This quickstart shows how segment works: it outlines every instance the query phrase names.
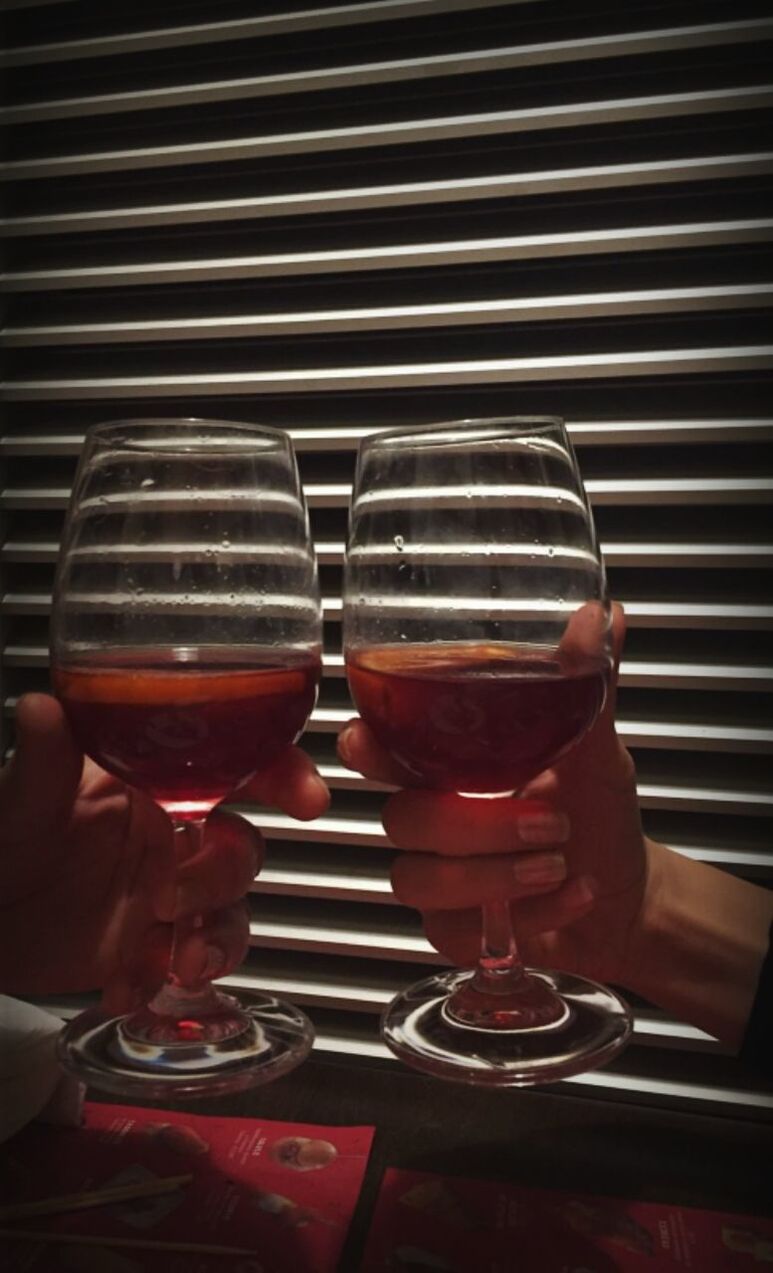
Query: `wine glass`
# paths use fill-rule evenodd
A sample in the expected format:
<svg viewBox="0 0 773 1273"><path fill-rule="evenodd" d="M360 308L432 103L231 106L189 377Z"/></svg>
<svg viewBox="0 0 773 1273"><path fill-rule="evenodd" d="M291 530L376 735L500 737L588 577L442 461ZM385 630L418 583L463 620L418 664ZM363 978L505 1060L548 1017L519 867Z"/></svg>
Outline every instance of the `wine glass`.
<svg viewBox="0 0 773 1273"><path fill-rule="evenodd" d="M344 580L344 649L348 681L357 709L382 746L423 786L475 799L508 798L574 746L593 724L603 705L611 668L610 613L603 562L574 453L562 422L552 418L504 418L453 422L371 435L362 442L356 470ZM631 1014L621 999L607 988L564 972L524 969L517 955L507 898L483 905L481 957L476 970L436 974L397 995L382 1020L383 1040L403 1060L431 1073L472 1083L520 1086L552 1081L600 1065L617 1053L631 1035Z"/></svg>
<svg viewBox="0 0 773 1273"><path fill-rule="evenodd" d="M102 768L153 798L172 819L177 867L200 853L205 820L215 805L268 765L300 735L315 702L321 667L321 606L307 514L290 438L281 431L251 424L173 418L99 423L88 432L76 476L57 569L51 630L52 682L78 744ZM212 985L207 974L193 974L184 953L207 923L207 916L177 918L167 980L148 1005L122 1018L94 1009L75 1019L63 1032L59 1053L64 1064L87 1082L114 1092L151 1097L231 1092L273 1079L305 1059L314 1037L305 1014L267 994L240 992L239 998Z"/></svg>

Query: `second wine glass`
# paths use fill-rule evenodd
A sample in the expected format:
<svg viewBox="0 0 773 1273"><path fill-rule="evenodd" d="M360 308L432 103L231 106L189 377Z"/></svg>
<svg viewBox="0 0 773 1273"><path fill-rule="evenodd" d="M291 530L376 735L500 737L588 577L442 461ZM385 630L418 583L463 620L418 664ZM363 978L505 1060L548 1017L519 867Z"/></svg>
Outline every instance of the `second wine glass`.
<svg viewBox="0 0 773 1273"><path fill-rule="evenodd" d="M560 420L510 418L459 422L372 435L363 442L357 463L344 584L344 640L347 675L355 704L380 743L416 784L474 799L508 798L570 750L592 726L604 703L611 668L610 615L605 576L589 505L568 436ZM508 898L483 906L481 958L477 970L436 975L406 990L391 1003L381 1024L386 1043L404 1060L431 1073L475 1083L522 1085L553 1081L601 1064L620 1050L631 1033L631 1016L625 1003L608 988L561 971L524 970L516 952Z"/></svg>
<svg viewBox="0 0 773 1273"><path fill-rule="evenodd" d="M307 513L290 440L283 432L251 424L193 420L125 421L97 425L88 432L75 480L56 579L51 635L53 683L77 742L102 768L153 798L172 818L178 867L201 853L205 818L217 803L274 761L301 732L314 705L321 668L321 605ZM85 1081L116 1093L154 1097L229 1092L270 1080L301 1062L311 1047L314 1032L305 1014L265 993L243 992L238 996L212 985L201 955L208 929L217 930L217 915L177 918L167 980L148 1005L122 1018L93 1009L72 1022L63 1033L59 1052L65 1065Z"/></svg>

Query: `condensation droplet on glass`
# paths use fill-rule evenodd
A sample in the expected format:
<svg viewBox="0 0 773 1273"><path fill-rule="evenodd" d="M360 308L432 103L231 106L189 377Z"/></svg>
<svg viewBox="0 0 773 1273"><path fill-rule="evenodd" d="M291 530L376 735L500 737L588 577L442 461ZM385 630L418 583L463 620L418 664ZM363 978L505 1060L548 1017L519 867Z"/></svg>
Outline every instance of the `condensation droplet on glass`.
<svg viewBox="0 0 773 1273"><path fill-rule="evenodd" d="M153 488L155 484L154 480L149 477L140 482L141 489L146 489Z"/></svg>
<svg viewBox="0 0 773 1273"><path fill-rule="evenodd" d="M398 552L402 552L403 550L405 541L403 536L398 534L394 536L394 545Z"/></svg>
<svg viewBox="0 0 773 1273"><path fill-rule="evenodd" d="M228 536L224 535L221 540L221 546L225 548L230 547L230 540Z"/></svg>
<svg viewBox="0 0 773 1273"><path fill-rule="evenodd" d="M554 555L555 551L553 547L552 546L548 546L547 551L547 556L552 558Z"/></svg>
<svg viewBox="0 0 773 1273"><path fill-rule="evenodd" d="M179 582L182 571L182 563L179 558L174 560L172 570L173 578L175 582Z"/></svg>

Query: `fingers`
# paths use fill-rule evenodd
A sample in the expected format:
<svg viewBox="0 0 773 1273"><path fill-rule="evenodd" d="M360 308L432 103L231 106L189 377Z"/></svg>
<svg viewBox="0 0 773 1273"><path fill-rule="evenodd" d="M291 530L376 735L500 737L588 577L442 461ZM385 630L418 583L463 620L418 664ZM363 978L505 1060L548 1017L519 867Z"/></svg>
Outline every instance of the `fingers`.
<svg viewBox="0 0 773 1273"><path fill-rule="evenodd" d="M242 962L249 945L249 911L245 902L210 912L205 916L203 925L189 934L177 947L175 953L175 972L184 986L192 986L203 979L214 979L228 974Z"/></svg>
<svg viewBox="0 0 773 1273"><path fill-rule="evenodd" d="M596 775L602 775L615 770L619 762L619 757L624 750L616 732L615 721L619 665L623 650L626 628L623 607L615 602L612 607L612 628L611 633L613 666L604 707L597 721L571 753L556 764L558 774L572 772L583 760ZM538 779L528 787L529 795L547 796L548 789L541 790Z"/></svg>
<svg viewBox="0 0 773 1273"><path fill-rule="evenodd" d="M615 713L619 671L626 635L626 623L625 614L622 606L616 602L612 604L611 631L613 670L606 702L602 717L609 722L613 722Z"/></svg>
<svg viewBox="0 0 773 1273"><path fill-rule="evenodd" d="M102 991L102 1005L107 1012L118 1014L133 1010L146 1003L163 983L168 971L171 950L172 932L171 926L159 923L144 927L133 942L121 946L120 951L122 957L120 962L111 962Z"/></svg>
<svg viewBox="0 0 773 1273"><path fill-rule="evenodd" d="M559 647L563 663L582 663L588 660L597 660L605 655L607 647L607 637L611 638L612 650L615 667L619 664L625 633L625 620L623 607L614 601L609 609L599 601L590 601L578 608L571 616Z"/></svg>
<svg viewBox="0 0 773 1273"><path fill-rule="evenodd" d="M471 867L470 860L425 854L404 854L397 858L392 867L392 886L399 903L421 910L449 910L464 909L491 901L520 898L535 892L555 889L566 879L567 869L565 858L556 852L476 857Z"/></svg>
<svg viewBox="0 0 773 1273"><path fill-rule="evenodd" d="M238 791L238 799L252 799L268 805L275 806L294 817L305 821L320 816L328 808L330 797L328 789L309 757L298 747L288 746L269 768L256 775Z"/></svg>
<svg viewBox="0 0 773 1273"><path fill-rule="evenodd" d="M243 901L207 914L201 927L191 931L178 943L175 953L175 971L183 985L193 985L205 978L215 978L227 975L242 962L249 943L249 910ZM172 945L172 926L157 922L144 929L141 939L128 949L123 962L112 972L103 989L102 1002L106 1012L119 1014L136 1009L149 1001L164 982L168 974Z"/></svg>
<svg viewBox="0 0 773 1273"><path fill-rule="evenodd" d="M169 971L173 931L171 920L201 916L200 925L180 925L174 951L174 972L184 986L194 986L206 978L215 978L230 972L241 962L249 942L249 913L244 898L263 860L263 841L259 832L239 816L217 810L207 821L201 846L191 855L191 838L181 831L174 835L168 819L155 805L135 793L133 833L144 843L140 867L116 916L115 924L106 937L108 973L102 999L108 1011L125 1012L147 1001L163 983Z"/></svg>
<svg viewBox="0 0 773 1273"><path fill-rule="evenodd" d="M416 785L416 777L397 762L380 746L372 732L362 720L355 718L346 724L339 735L337 742L338 755L346 767L359 772L366 778L397 787L408 787Z"/></svg>
<svg viewBox="0 0 773 1273"><path fill-rule="evenodd" d="M397 848L456 856L511 854L517 850L564 843L569 837L569 822L564 814L539 801L510 799L472 799L449 793L402 790L388 799L383 812L384 826L393 845Z"/></svg>
<svg viewBox="0 0 773 1273"><path fill-rule="evenodd" d="M554 892L535 897L521 899L511 906L511 914L517 942L525 944L534 939L559 932L577 922L591 911L595 903L595 885L589 877L581 876L567 881ZM434 948L452 963L460 967L473 965L478 961L481 951L482 922L480 907L462 910L435 910L423 912L423 923L426 936Z"/></svg>
<svg viewBox="0 0 773 1273"><path fill-rule="evenodd" d="M554 933L572 925L592 910L596 902L597 890L596 882L589 875L574 876L552 894L546 893L518 901L513 909L515 933L518 941L524 943L547 933Z"/></svg>
<svg viewBox="0 0 773 1273"><path fill-rule="evenodd" d="M59 702L49 695L35 693L24 695L19 701L16 711L16 746L13 758L1 777L4 791L4 831L10 839L22 821L26 829L52 819L52 812L69 808L77 790L83 767L83 757L73 739ZM45 799L40 798L45 790Z"/></svg>
<svg viewBox="0 0 773 1273"><path fill-rule="evenodd" d="M625 640L627 623L624 608L620 602L611 602L611 631L613 656L615 667L619 667Z"/></svg>
<svg viewBox="0 0 773 1273"><path fill-rule="evenodd" d="M216 810L207 821L201 848L193 857L183 857L175 872L168 857L148 854L148 863L158 863L154 870L155 878L148 879L147 886L151 894L155 914L158 919L170 921L179 916L207 913L235 902L247 893L262 863L265 843L257 828L236 815Z"/></svg>
<svg viewBox="0 0 773 1273"><path fill-rule="evenodd" d="M610 615L605 605L598 601L592 601L584 604L572 614L560 643L559 651L562 667L587 665L588 661L597 662L605 656L607 649L607 639L610 629Z"/></svg>

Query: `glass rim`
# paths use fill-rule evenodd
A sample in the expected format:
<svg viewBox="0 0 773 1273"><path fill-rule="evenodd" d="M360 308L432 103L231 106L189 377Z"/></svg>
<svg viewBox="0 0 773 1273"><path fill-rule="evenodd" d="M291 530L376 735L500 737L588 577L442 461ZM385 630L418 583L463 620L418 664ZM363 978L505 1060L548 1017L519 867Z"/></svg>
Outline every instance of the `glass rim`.
<svg viewBox="0 0 773 1273"><path fill-rule="evenodd" d="M268 444L289 444L291 440L287 432L275 426L257 423L190 416L153 417L128 417L99 422L88 427L85 434L84 447L94 443L112 445L125 450L145 453L188 454L196 448L194 434L190 438L174 436L174 429L184 430L195 425L204 435L199 439L205 449L215 454L224 445L230 432L232 442L244 444L262 439ZM162 436L165 428L170 430L169 436ZM154 436L154 430L158 430L158 436ZM206 434L211 431L211 436L207 439Z"/></svg>
<svg viewBox="0 0 773 1273"><path fill-rule="evenodd" d="M383 430L366 435L362 440L362 446L374 446L399 440L409 441L415 437L419 443L425 439L430 443L434 437L443 440L443 435L459 434L458 439L451 437L447 440L463 441L464 430L471 435L470 439L488 437L493 440L501 436L516 437L522 433L532 435L565 429L565 420L560 416L536 415L507 415L468 417L434 422L427 424Z"/></svg>

